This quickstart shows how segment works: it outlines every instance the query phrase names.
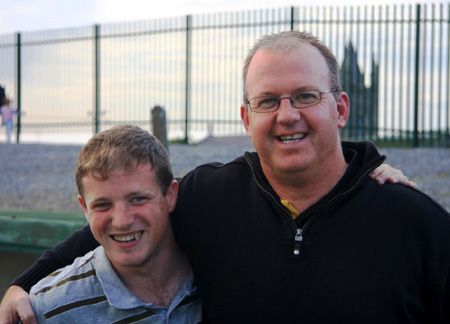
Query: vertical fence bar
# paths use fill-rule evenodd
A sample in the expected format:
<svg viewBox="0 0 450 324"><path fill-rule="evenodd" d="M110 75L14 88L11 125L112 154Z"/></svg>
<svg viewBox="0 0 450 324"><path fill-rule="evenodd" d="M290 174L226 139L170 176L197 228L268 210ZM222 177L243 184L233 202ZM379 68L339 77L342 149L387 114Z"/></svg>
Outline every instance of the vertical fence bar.
<svg viewBox="0 0 450 324"><path fill-rule="evenodd" d="M420 139L422 145L427 144L426 138L427 114L426 89L428 84L427 79L428 75L427 74L427 52L428 48L427 44L428 36L428 26L427 22L428 12L428 6L423 4L421 27L421 33L423 46L422 47L421 59L422 63L421 70L422 83L421 88L421 106L419 112L419 120L421 120Z"/></svg>
<svg viewBox="0 0 450 324"><path fill-rule="evenodd" d="M388 49L389 37L389 14L390 14L388 5L386 7L386 14L384 22L384 42L385 40L384 49L384 90L383 88L384 96L384 121L386 132L385 139L392 142L393 137L392 136L393 131L392 120L389 124L388 113L389 113L387 109L388 105L388 90L389 92L388 79L389 56L390 50ZM389 139L388 134L391 134L390 138Z"/></svg>
<svg viewBox="0 0 450 324"><path fill-rule="evenodd" d="M329 20L330 22L328 26L328 30L330 46L332 49L336 47L335 42L333 45L333 39L335 39L335 37L333 37L333 31L334 19L333 21L334 13L334 7L330 5L329 10ZM337 56L337 52L335 50L335 52Z"/></svg>
<svg viewBox="0 0 450 324"><path fill-rule="evenodd" d="M438 144L441 144L442 139L441 136L441 131L442 105L442 83L443 85L442 76L442 57L444 45L443 40L443 6L444 5L440 4L440 9L439 22L440 20L439 29L440 27L439 34L440 38L439 39L439 65L438 72L439 70L438 77L438 110L437 127L438 125L437 134L437 138Z"/></svg>
<svg viewBox="0 0 450 324"><path fill-rule="evenodd" d="M94 25L94 50L95 48L94 57L94 71L95 75L94 86L94 110L95 108L94 115L94 134L98 133L100 129L100 56L100 25Z"/></svg>
<svg viewBox="0 0 450 324"><path fill-rule="evenodd" d="M418 117L419 113L419 75L420 41L420 19L421 5L417 3L416 8L416 36L415 59L415 70L414 93L414 124L413 147L418 147L419 137L418 127L419 121Z"/></svg>
<svg viewBox="0 0 450 324"><path fill-rule="evenodd" d="M450 4L448 4L447 17L447 82L446 101L447 105L446 110L446 142L445 144L448 148L450 145L450 39L449 41L450 35Z"/></svg>
<svg viewBox="0 0 450 324"><path fill-rule="evenodd" d="M427 81L426 66L427 68L427 51L428 47L426 46L427 38L427 6L423 4L421 27L421 32L422 42L425 46L422 46L421 61L421 72L422 82L420 90L421 90L421 96L419 112L420 128L420 133L419 131L420 139L420 144L423 145L426 143L426 133L425 135L426 127L426 111L427 106L426 103L426 89L428 84Z"/></svg>
<svg viewBox="0 0 450 324"><path fill-rule="evenodd" d="M397 45L396 14L397 16L397 5L393 4L392 23L392 40L391 63L392 67L391 72L392 76L391 77L392 83L390 88L391 92L391 101L392 105L391 109L392 129L392 141L394 144L398 137L400 131L400 127L397 128L398 123L397 112L398 114L397 107L395 100L396 100L393 89L395 89L395 83L396 68L395 59L397 55L396 51ZM387 26L389 27L389 23L390 17L386 17L388 18Z"/></svg>
<svg viewBox="0 0 450 324"><path fill-rule="evenodd" d="M343 9L342 37L342 41L344 45L344 57L348 56L345 67L343 67L345 71L349 71L349 77L344 80L343 88L347 91L351 97L353 91L351 87L352 86L351 82L352 78L351 65L351 61L352 57L349 55L350 43L347 39L347 22L350 20L347 15L348 9L346 6ZM348 126L344 128L344 134L348 137L353 137L353 129L352 131L353 125L352 120L353 114L350 114L348 118Z"/></svg>
<svg viewBox="0 0 450 324"><path fill-rule="evenodd" d="M411 145L412 136L411 136L413 132L411 130L413 127L411 113L411 109L408 107L411 107L411 89L413 84L407 81L406 103L407 119L407 123L406 127L407 131L407 141L408 145ZM413 6L408 4L408 23L407 25L408 35L407 39L409 44L413 44L413 27L412 23L413 11ZM408 50L407 67L407 80L411 80L412 60L412 54L411 50Z"/></svg>
<svg viewBox="0 0 450 324"><path fill-rule="evenodd" d="M382 7L378 5L378 16L377 23L378 21L377 30L377 43L376 45L378 49L378 61L379 65L381 68L382 56L382 26ZM380 140L384 141L385 143L387 136L387 126L384 122L384 120L383 119L382 136L380 136ZM380 122L381 118L381 116L379 116L378 120L378 124ZM381 90L381 86L379 86L378 89ZM379 104L381 102L380 98L379 100ZM384 106L383 108L383 114L384 112ZM377 95L376 92L375 95Z"/></svg>
<svg viewBox="0 0 450 324"><path fill-rule="evenodd" d="M371 135L375 140L379 140L379 134L378 111L379 110L378 103L378 95L375 99L375 93L378 93L379 85L379 72L379 53L377 59L378 65L376 67L375 62L375 26L376 28L375 19L375 12L376 8L372 4L371 9L371 23L372 25L370 29L370 46L372 57L372 63L371 61L372 71L371 82L372 86L369 93L369 100L373 108L372 114L370 116L370 124L372 128Z"/></svg>
<svg viewBox="0 0 450 324"><path fill-rule="evenodd" d="M16 68L17 68L16 73L17 73L16 80L17 84L16 85L17 110L20 112L21 110L21 82L22 84L21 77L21 34L17 32L16 37L16 44L17 56L16 61L17 59ZM16 141L18 143L20 142L21 124L21 116L19 112L17 119Z"/></svg>
<svg viewBox="0 0 450 324"><path fill-rule="evenodd" d="M432 41L430 45L430 55L431 59L430 66L431 72L430 79L430 83L429 81L430 86L429 93L433 95L434 87L434 79L433 74L435 62L434 41L434 36L435 36L434 32L435 28L434 29L435 13L435 7L433 3L431 6L431 19L430 23L431 33L431 39ZM429 110L429 145L432 146L434 142L433 119L434 121L434 111L432 103L430 103Z"/></svg>
<svg viewBox="0 0 450 324"><path fill-rule="evenodd" d="M364 125L363 118L365 114L365 107L363 103L364 80L362 78L363 73L364 75L365 66L363 63L361 67L362 70L358 71L358 66L359 66L358 57L356 54L357 53L360 57L366 53L359 52L363 49L363 45L359 44L360 34L360 26L359 26L361 19L361 7L357 5L356 10L356 15L354 19L355 55L355 70L358 72L357 77L357 82L356 93L358 106L357 110L357 114L355 114L355 138L361 139ZM360 62L364 62L363 58ZM353 39L353 32L351 36Z"/></svg>
<svg viewBox="0 0 450 324"><path fill-rule="evenodd" d="M368 44L368 41L364 41L362 46L363 50L363 59L362 59L364 70L364 76L362 81L363 87L362 86L363 92L362 99L364 107L364 115L362 118L363 122L362 131L362 137L367 138L370 134L370 112L373 110L369 108L370 104L368 100L368 92L366 88L366 79L369 70L367 62L368 52L367 48ZM363 17L361 22L362 24L362 36L364 40L368 40L367 33L367 7L365 4L362 8L363 13L362 15ZM371 83L371 87L373 86Z"/></svg>
<svg viewBox="0 0 450 324"><path fill-rule="evenodd" d="M400 142L404 142L406 134L405 129L407 129L405 113L404 96L404 91L402 91L405 86L403 80L404 80L403 76L404 72L404 46L403 46L405 34L404 31L404 13L405 9L404 5L400 5L400 42L399 40L400 47L400 53L399 57L400 63L400 69L399 76L400 74L399 91L398 89L399 94L399 98L400 119L399 124L400 138Z"/></svg>
<svg viewBox="0 0 450 324"><path fill-rule="evenodd" d="M184 142L186 145L189 141L189 124L190 102L191 95L190 93L191 75L191 71L190 67L191 63L191 35L192 37L191 30L191 16L187 14L186 19L186 49L185 58L186 62L185 71L185 78L186 82L185 87L185 131Z"/></svg>
<svg viewBox="0 0 450 324"><path fill-rule="evenodd" d="M290 30L292 31L294 30L295 16L295 11L293 6L291 6L290 11Z"/></svg>

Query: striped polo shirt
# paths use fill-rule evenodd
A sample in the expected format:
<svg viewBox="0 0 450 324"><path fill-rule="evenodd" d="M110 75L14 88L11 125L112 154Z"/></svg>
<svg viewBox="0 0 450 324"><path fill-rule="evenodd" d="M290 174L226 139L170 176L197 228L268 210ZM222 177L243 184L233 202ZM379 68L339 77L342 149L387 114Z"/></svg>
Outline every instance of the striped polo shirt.
<svg viewBox="0 0 450 324"><path fill-rule="evenodd" d="M112 267L102 246L75 260L73 264L58 270L40 281L31 288L30 295L31 303L39 324L46 323L145 323L190 324L201 323L202 317L202 307L192 273L188 276L168 309L140 301L121 281Z"/></svg>

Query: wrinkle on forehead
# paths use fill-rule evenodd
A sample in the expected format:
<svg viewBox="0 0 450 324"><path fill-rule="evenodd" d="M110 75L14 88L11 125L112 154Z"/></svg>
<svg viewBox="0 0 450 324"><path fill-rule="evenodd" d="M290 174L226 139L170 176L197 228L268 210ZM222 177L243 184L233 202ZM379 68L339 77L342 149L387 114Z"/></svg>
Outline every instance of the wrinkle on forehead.
<svg viewBox="0 0 450 324"><path fill-rule="evenodd" d="M305 41L297 39L287 38L289 39L279 39L277 40L279 41L266 44L260 47L258 51L263 50L274 53L278 53L283 54L295 49L300 46L305 44L308 45L310 44ZM315 46L310 45L313 47Z"/></svg>
<svg viewBox="0 0 450 324"><path fill-rule="evenodd" d="M248 94L252 96L271 95L288 95L294 91L305 90L326 90L330 83L330 73L325 59L317 48L305 42L300 46L297 41L297 45L286 52L261 49L255 55L249 67L247 78L247 84Z"/></svg>

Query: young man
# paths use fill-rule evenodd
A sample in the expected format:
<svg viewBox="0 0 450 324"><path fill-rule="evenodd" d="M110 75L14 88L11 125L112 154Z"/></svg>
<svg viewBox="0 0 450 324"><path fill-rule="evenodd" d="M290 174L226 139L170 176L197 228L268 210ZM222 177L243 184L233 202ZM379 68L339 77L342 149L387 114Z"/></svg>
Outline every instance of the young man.
<svg viewBox="0 0 450 324"><path fill-rule="evenodd" d="M81 150L76 168L75 176L79 193L78 200L83 209L95 239L102 245L95 250L77 259L73 264L57 271L38 282L30 291L31 303L39 323L111 323L116 322L131 323L201 323L201 305L187 258L176 243L170 223L169 214L175 207L177 196L178 184L173 178L169 158L164 148L153 136L137 127L119 126L95 135Z"/></svg>
<svg viewBox="0 0 450 324"><path fill-rule="evenodd" d="M312 39L323 48L321 43L303 33L293 32L266 36L253 48L246 62L244 73L246 89L240 115L258 153L248 153L227 164L207 164L199 167L182 179L176 210L172 214L172 221L177 239L188 253L207 315L213 323L324 323L317 316L330 314L327 307L344 304L347 297L334 294L340 284L340 276L332 277L333 266L328 265L328 258L343 254L342 261L355 256L351 245L338 251L324 249L323 243L313 239L316 232L309 232L309 228L321 223L315 220L359 218L360 214L382 219L388 227L390 217L395 217L399 207L378 199L372 212L366 213L370 199L346 210L343 204L368 186L372 191L391 186L376 187L369 174L380 174L377 168L384 160L369 143L342 143L342 150L337 128L344 127L348 112L348 97L340 89L336 60L333 55L325 60L324 53L329 56L329 52L313 49L317 46L308 44ZM91 234L85 229L75 234L50 252L46 252L36 264L14 283L24 287L52 269L57 259L75 257L95 247L81 247L74 242L89 240ZM20 314L28 320L33 316L27 307L27 296L21 288L13 286L8 291L2 304L5 311L11 318ZM349 243L334 235L346 237L345 226L333 228L334 223L329 223L326 243ZM328 322L339 321L358 322L360 313L351 318L353 307L348 314L339 314L347 309L336 307ZM409 227L410 218L395 220ZM263 50L261 45L267 42L275 46ZM395 175L393 179L397 181L404 179L403 175ZM433 214L438 207L428 202ZM301 245L305 231L305 252ZM355 242L356 247L362 248L364 243ZM423 194L413 193L423 201ZM370 311L376 314L379 307Z"/></svg>

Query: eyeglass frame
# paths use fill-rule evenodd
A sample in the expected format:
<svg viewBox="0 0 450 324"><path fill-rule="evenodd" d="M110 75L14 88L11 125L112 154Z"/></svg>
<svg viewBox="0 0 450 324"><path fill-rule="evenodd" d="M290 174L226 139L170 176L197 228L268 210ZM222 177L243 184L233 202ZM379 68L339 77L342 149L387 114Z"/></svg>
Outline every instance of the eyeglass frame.
<svg viewBox="0 0 450 324"><path fill-rule="evenodd" d="M337 92L342 92L338 88L334 88L326 91L312 90L307 90L299 91L298 94L300 94L306 92L314 91L319 93L319 101L314 103L310 105L299 107L294 106L291 96L282 97L278 98L274 96L258 96L244 101L245 104L247 104L250 110L255 113L265 113L274 112L278 110L283 99L289 99L290 102L292 107L296 109L301 109L310 107L319 104L322 100L322 94ZM257 111L253 110L250 104L251 99L252 100L256 99L259 98L271 98L276 99L279 101L278 102L274 107L276 106L276 109L272 110Z"/></svg>

